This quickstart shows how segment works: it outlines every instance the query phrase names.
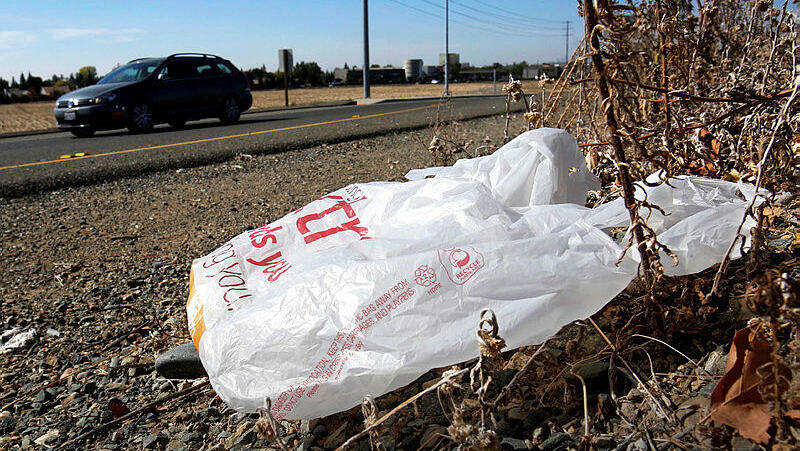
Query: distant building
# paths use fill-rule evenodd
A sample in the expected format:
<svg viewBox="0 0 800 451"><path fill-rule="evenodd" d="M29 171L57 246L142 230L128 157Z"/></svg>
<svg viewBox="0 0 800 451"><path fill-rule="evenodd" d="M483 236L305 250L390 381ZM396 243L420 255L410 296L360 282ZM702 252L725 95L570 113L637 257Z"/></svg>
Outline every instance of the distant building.
<svg viewBox="0 0 800 451"><path fill-rule="evenodd" d="M555 79L559 78L564 68L559 64L552 64L547 63L543 64L539 64L530 66L523 68L522 79L539 79L544 78Z"/></svg>
<svg viewBox="0 0 800 451"><path fill-rule="evenodd" d="M389 66L369 69L370 79L370 83L378 84L385 83L403 83L406 79L406 72L404 68L396 68ZM345 84L358 84L363 83L363 70L355 66L349 69L341 68L334 68L334 80L339 81Z"/></svg>
<svg viewBox="0 0 800 451"><path fill-rule="evenodd" d="M405 78L407 82L415 82L421 79L423 75L423 59L409 59L404 61Z"/></svg>
<svg viewBox="0 0 800 451"><path fill-rule="evenodd" d="M468 81L493 81L495 74L493 69L464 69L462 68L459 74L461 80ZM497 81L504 82L508 81L508 70L502 67L499 67L496 72L496 77Z"/></svg>
<svg viewBox="0 0 800 451"><path fill-rule="evenodd" d="M422 71L424 76L428 78L434 78L441 77L442 73L442 72L438 66L431 65L427 65L422 67Z"/></svg>
<svg viewBox="0 0 800 451"><path fill-rule="evenodd" d="M65 86L46 86L41 88L40 95L45 96L51 96L64 94L70 91L69 87Z"/></svg>
<svg viewBox="0 0 800 451"><path fill-rule="evenodd" d="M16 88L4 88L3 91L3 95L6 97L27 97L30 95L28 91Z"/></svg>
<svg viewBox="0 0 800 451"><path fill-rule="evenodd" d="M451 53L447 54L449 55L448 61L450 66L454 67L460 64L460 54L456 53ZM440 66L444 66L445 62L445 55L444 53L440 53L439 58L439 64Z"/></svg>

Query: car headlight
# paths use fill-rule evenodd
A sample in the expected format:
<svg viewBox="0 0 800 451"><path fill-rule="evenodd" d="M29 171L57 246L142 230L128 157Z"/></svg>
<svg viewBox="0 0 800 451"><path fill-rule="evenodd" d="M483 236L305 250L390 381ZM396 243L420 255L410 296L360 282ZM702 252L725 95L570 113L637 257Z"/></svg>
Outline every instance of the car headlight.
<svg viewBox="0 0 800 451"><path fill-rule="evenodd" d="M92 101L93 104L109 103L114 101L116 99L117 95L114 93L109 93L111 94L107 94L94 98Z"/></svg>

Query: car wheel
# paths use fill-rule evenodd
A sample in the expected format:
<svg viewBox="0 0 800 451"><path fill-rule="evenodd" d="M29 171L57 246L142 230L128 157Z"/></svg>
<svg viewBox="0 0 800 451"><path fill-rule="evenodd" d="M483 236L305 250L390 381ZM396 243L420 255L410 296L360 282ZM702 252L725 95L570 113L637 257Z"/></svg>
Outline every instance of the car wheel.
<svg viewBox="0 0 800 451"><path fill-rule="evenodd" d="M95 130L91 128L76 128L69 131L76 137L81 138L88 138L92 136L95 132Z"/></svg>
<svg viewBox="0 0 800 451"><path fill-rule="evenodd" d="M150 106L146 103L137 103L132 106L129 111L130 116L128 128L132 132L146 132L152 130L155 124L154 121L153 112Z"/></svg>
<svg viewBox="0 0 800 451"><path fill-rule="evenodd" d="M186 122L185 120L173 120L169 122L170 126L176 129L181 129L185 126Z"/></svg>
<svg viewBox="0 0 800 451"><path fill-rule="evenodd" d="M241 113L238 101L233 97L228 97L224 100L220 118L223 122L228 123L234 123L238 121L240 117Z"/></svg>

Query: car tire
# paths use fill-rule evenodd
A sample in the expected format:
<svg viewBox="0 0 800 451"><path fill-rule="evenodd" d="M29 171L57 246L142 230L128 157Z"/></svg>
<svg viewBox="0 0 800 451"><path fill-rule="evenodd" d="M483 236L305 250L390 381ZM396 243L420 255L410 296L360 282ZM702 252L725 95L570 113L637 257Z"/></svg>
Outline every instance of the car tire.
<svg viewBox="0 0 800 451"><path fill-rule="evenodd" d="M169 122L170 126L175 129L181 129L185 127L186 121L184 120L173 120Z"/></svg>
<svg viewBox="0 0 800 451"><path fill-rule="evenodd" d="M220 120L225 123L234 123L238 121L240 117L241 113L241 109L238 100L234 97L230 96L225 98L223 102L222 109L220 116Z"/></svg>
<svg viewBox="0 0 800 451"><path fill-rule="evenodd" d="M90 128L76 128L69 131L76 137L79 138L88 138L94 135L95 131L94 129Z"/></svg>
<svg viewBox="0 0 800 451"><path fill-rule="evenodd" d="M129 121L128 128L131 132L138 133L143 133L152 130L155 125L153 111L149 104L145 103L134 103L129 110Z"/></svg>

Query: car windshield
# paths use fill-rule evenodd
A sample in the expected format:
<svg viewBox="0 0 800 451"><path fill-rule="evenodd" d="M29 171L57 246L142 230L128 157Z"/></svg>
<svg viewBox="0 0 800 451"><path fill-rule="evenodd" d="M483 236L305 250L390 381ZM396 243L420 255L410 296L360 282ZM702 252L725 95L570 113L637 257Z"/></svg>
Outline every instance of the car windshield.
<svg viewBox="0 0 800 451"><path fill-rule="evenodd" d="M143 61L131 63L122 66L115 69L100 80L97 84L105 84L125 82L132 82L142 80L148 76L157 68L161 61L157 60L153 60L151 61Z"/></svg>

